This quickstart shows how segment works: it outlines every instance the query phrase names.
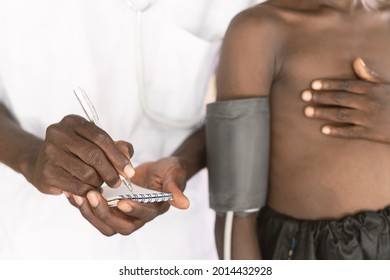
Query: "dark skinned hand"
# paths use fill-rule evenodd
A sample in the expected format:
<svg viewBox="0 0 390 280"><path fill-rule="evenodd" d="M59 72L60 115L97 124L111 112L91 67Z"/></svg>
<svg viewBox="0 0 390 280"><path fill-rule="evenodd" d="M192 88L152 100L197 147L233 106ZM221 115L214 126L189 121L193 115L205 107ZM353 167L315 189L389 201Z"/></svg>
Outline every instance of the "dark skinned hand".
<svg viewBox="0 0 390 280"><path fill-rule="evenodd" d="M159 191L172 192L174 200L167 202L154 203L144 204L128 200L123 200L119 201L117 207L108 207L107 203L99 192L95 191L90 191L87 195L87 199L79 196L73 196L69 193L65 193L72 204L79 209L84 218L88 220L92 225L105 235L110 236L118 233L124 235L129 235L159 215L163 214L168 210L170 205L180 209L185 209L189 207L189 199L182 194L186 183L186 170L185 165L181 163L179 159L174 157L167 157L154 162L148 162L143 164L136 168L136 172L132 180L135 184Z"/></svg>
<svg viewBox="0 0 390 280"><path fill-rule="evenodd" d="M130 162L130 158L134 152L131 144L123 141L115 142L111 139L107 133L92 123L79 116L74 115L70 115L63 118L61 122L49 126L46 132L46 136L40 146L35 149L36 153L31 157L26 178L39 190L44 193L55 194L59 194L63 191L69 192L76 195L85 196L88 191L100 188L103 182L107 183L110 187L117 187L121 183L119 175L130 178L134 175L134 170ZM127 155L124 154L123 149Z"/></svg>
<svg viewBox="0 0 390 280"><path fill-rule="evenodd" d="M304 112L308 118L319 119L323 120L328 123L321 127L321 132L325 135L344 138L350 138L363 139L385 143L390 143L390 82L382 76L367 66L361 58L356 58L353 62L352 67L358 79L337 79L333 80L321 79L313 81L310 89L303 91L301 97L304 102L310 103L310 105L306 106ZM322 107L325 105L331 107Z"/></svg>

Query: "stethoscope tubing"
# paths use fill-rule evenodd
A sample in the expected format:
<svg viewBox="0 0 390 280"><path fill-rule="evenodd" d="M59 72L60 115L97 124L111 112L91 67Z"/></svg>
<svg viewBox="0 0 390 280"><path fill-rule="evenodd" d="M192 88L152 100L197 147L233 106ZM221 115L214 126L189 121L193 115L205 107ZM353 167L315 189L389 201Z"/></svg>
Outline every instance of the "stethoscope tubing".
<svg viewBox="0 0 390 280"><path fill-rule="evenodd" d="M152 7L156 2L156 0L150 0L143 6L137 6L134 0L127 0L126 2L129 7L136 15L136 41L135 39L136 70L138 90L141 106L143 111L148 118L155 122L172 128L181 129L189 129L197 127L201 125L204 121L204 117L202 116L190 121L179 121L167 118L160 115L152 110L148 104L145 91L144 84L144 64L143 41L143 13Z"/></svg>

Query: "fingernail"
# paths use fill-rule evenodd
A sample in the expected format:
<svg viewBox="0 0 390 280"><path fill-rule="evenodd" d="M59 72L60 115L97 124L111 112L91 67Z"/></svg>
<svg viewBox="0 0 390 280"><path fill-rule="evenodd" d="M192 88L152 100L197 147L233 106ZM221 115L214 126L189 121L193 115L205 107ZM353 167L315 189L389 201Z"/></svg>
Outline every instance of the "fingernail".
<svg viewBox="0 0 390 280"><path fill-rule="evenodd" d="M122 204L118 204L117 206L121 211L126 212L131 212L133 208L129 204L125 203L120 203Z"/></svg>
<svg viewBox="0 0 390 280"><path fill-rule="evenodd" d="M322 87L322 82L320 81L313 81L311 85L312 89L316 90L320 90Z"/></svg>
<svg viewBox="0 0 390 280"><path fill-rule="evenodd" d="M70 198L71 194L69 192L63 191L64 195L68 198Z"/></svg>
<svg viewBox="0 0 390 280"><path fill-rule="evenodd" d="M118 181L113 187L114 188L119 188L122 183L122 180L121 179L119 180Z"/></svg>
<svg viewBox="0 0 390 280"><path fill-rule="evenodd" d="M330 135L331 131L330 127L328 126L324 126L323 128L322 126L321 132L326 135Z"/></svg>
<svg viewBox="0 0 390 280"><path fill-rule="evenodd" d="M132 164L127 164L124 169L124 172L127 178L132 178L134 176L135 172L134 168L130 165Z"/></svg>
<svg viewBox="0 0 390 280"><path fill-rule="evenodd" d="M362 58L358 57L357 59L365 68L366 66L366 65Z"/></svg>
<svg viewBox="0 0 390 280"><path fill-rule="evenodd" d="M310 90L305 90L301 95L302 100L307 102L311 101L312 97L312 94Z"/></svg>
<svg viewBox="0 0 390 280"><path fill-rule="evenodd" d="M80 206L83 204L83 198L79 196L75 195L73 195L73 197L77 205Z"/></svg>
<svg viewBox="0 0 390 280"><path fill-rule="evenodd" d="M87 194L87 198L90 204L93 208L96 208L99 204L99 200L97 196L94 192L90 192Z"/></svg>
<svg viewBox="0 0 390 280"><path fill-rule="evenodd" d="M315 113L315 109L313 107L309 106L305 108L304 112L307 117L313 117Z"/></svg>

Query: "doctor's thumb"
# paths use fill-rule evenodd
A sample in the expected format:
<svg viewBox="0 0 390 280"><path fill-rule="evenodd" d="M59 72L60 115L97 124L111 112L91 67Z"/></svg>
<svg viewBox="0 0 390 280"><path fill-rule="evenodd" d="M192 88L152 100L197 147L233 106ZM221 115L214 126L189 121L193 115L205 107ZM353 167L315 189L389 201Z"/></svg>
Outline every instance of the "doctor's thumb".
<svg viewBox="0 0 390 280"><path fill-rule="evenodd" d="M169 204L174 207L180 209L184 210L189 208L190 204L190 202L189 200L184 194L180 187L178 187L178 185L172 181L168 183L165 189L165 191L171 192L172 194L173 200L169 201Z"/></svg>
<svg viewBox="0 0 390 280"><path fill-rule="evenodd" d="M358 57L354 59L352 66L355 73L358 77L359 79L370 82L377 83L386 83L390 82L381 75L366 65L366 63L359 57Z"/></svg>
<svg viewBox="0 0 390 280"><path fill-rule="evenodd" d="M134 153L133 145L125 141L120 140L115 142L118 148L123 155L124 155L130 160ZM125 167L123 171L125 173L121 175L124 175L127 179L131 179L134 176L135 172L135 170L130 161Z"/></svg>

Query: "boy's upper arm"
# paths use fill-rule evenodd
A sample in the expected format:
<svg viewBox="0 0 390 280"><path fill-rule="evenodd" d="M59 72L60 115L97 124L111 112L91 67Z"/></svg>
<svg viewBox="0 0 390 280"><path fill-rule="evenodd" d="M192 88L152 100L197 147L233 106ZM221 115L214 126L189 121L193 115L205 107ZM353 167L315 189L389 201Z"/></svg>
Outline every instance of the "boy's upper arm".
<svg viewBox="0 0 390 280"><path fill-rule="evenodd" d="M224 100L265 96L269 95L272 82L277 71L276 62L276 54L280 39L277 30L277 21L271 15L256 8L243 12L235 17L231 23L225 37L222 48L220 62L217 74L217 86L218 100Z"/></svg>

